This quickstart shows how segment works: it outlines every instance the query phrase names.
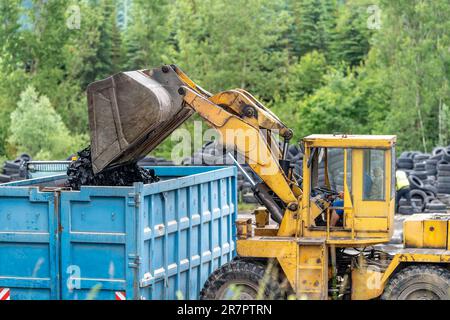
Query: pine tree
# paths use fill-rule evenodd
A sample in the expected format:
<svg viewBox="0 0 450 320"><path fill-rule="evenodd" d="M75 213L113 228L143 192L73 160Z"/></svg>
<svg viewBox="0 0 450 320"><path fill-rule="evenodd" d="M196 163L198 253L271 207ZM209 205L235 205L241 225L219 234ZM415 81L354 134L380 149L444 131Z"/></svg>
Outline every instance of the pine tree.
<svg viewBox="0 0 450 320"><path fill-rule="evenodd" d="M213 91L224 90L239 87L246 89L267 100L271 99L275 93L280 91L286 80L288 55L286 50L279 49L283 34L287 29L290 19L287 12L284 8L284 2L280 0L235 0L221 1L207 0L203 1L179 0L173 14L176 33L176 42L179 52L177 62L195 79L200 79L203 86L208 90Z"/></svg>
<svg viewBox="0 0 450 320"><path fill-rule="evenodd" d="M155 67L165 63L173 63L173 49L170 42L171 30L169 26L170 0L157 0L153 1L141 0L134 0L131 6L129 23L124 35L124 41L126 45L126 68L130 70L149 68Z"/></svg>
<svg viewBox="0 0 450 320"><path fill-rule="evenodd" d="M304 0L300 1L294 0L289 0L288 4L294 18L294 24L291 26L289 38L292 44L292 49L295 56L300 57L309 52L316 51L321 52L328 56L328 51L332 38L332 32L336 24L336 15L337 5L335 0Z"/></svg>
<svg viewBox="0 0 450 320"><path fill-rule="evenodd" d="M21 0L12 0L10 1L0 1L0 21L3 21L0 25L0 55L1 59L0 62L3 68L7 68L9 70L13 70L17 65L19 63L23 61L23 57L21 57L21 52L20 48L23 44L23 39L19 31L20 27L19 19L22 11L21 8Z"/></svg>
<svg viewBox="0 0 450 320"><path fill-rule="evenodd" d="M352 0L347 2L343 5L339 6L339 13L336 28L332 35L332 41L330 47L330 52L331 60L337 65L343 62L352 67L359 66L367 56L370 48L370 40L372 33L367 24L369 15L366 11L370 3L364 0Z"/></svg>
<svg viewBox="0 0 450 320"><path fill-rule="evenodd" d="M75 79L80 82L81 89L84 91L88 84L106 77L122 69L122 44L120 31L117 24L117 12L114 0L102 0L97 4L81 3L82 22L80 26L80 30L72 30L72 35L65 47L66 51L66 60L69 68L68 74L71 79Z"/></svg>
<svg viewBox="0 0 450 320"><path fill-rule="evenodd" d="M448 33L450 25L447 17L450 13L450 4L446 1L436 1L430 2L422 0L407 1L403 0L394 2L382 0L382 7L384 19L381 32L376 34L377 56L375 62L369 61L369 63L376 63L378 68L384 72L384 82L392 90L391 99L385 107L385 122L379 124L381 132L395 133L399 135L398 146L402 149L420 149L424 151L429 151L443 138L439 136L439 119L442 119L442 105L449 101L450 93L448 88L450 54L448 50L450 43Z"/></svg>
<svg viewBox="0 0 450 320"><path fill-rule="evenodd" d="M10 114L14 107L14 100L12 95L21 93L15 90L17 84L12 81L15 75L14 72L17 67L22 65L23 59L20 48L23 40L19 32L20 25L19 20L21 12L20 0L13 0L11 1L4 1L0 2L0 21L3 21L0 25L0 114L0 156L6 155L6 142L10 120Z"/></svg>

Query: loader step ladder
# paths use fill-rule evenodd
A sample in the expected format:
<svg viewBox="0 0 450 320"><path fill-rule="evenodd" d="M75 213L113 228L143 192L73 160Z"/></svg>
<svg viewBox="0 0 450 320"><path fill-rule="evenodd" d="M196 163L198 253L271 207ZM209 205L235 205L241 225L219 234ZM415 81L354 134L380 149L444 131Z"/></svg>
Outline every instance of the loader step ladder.
<svg viewBox="0 0 450 320"><path fill-rule="evenodd" d="M297 295L297 299L306 300L324 300L328 298L328 255L325 238L300 238L298 242Z"/></svg>

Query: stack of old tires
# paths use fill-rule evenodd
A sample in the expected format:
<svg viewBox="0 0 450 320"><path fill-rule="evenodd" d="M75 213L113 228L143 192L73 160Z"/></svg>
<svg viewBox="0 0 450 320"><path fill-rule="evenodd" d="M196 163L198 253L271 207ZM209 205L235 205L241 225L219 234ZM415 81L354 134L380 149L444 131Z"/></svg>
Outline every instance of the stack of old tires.
<svg viewBox="0 0 450 320"><path fill-rule="evenodd" d="M22 180L26 178L26 172L25 163L31 160L31 156L26 153L22 154L14 160L8 160L4 162L3 167L0 174L0 183L3 183L13 181Z"/></svg>
<svg viewBox="0 0 450 320"><path fill-rule="evenodd" d="M441 154L441 159L437 163L436 173L437 185L438 192L442 194L450 194L450 149L446 148Z"/></svg>
<svg viewBox="0 0 450 320"><path fill-rule="evenodd" d="M210 141L205 143L201 149L193 153L191 157L183 159L182 165L203 165L210 166L235 165L231 158L227 156L227 151L221 144L216 141ZM256 203L257 201L253 194L250 182L246 180L243 174L238 169L238 192L240 201L247 203ZM248 166L244 164L241 158L238 154L234 153L234 156L250 176L257 182L258 178Z"/></svg>
<svg viewBox="0 0 450 320"><path fill-rule="evenodd" d="M431 213L447 213L447 207L450 203L449 196L445 194L450 192L450 179L446 178L439 179L439 171L441 171L443 176L447 175L447 169L450 178L450 162L447 162L447 156L450 161L450 151L442 147L438 147L433 150L432 154L425 154L417 151L407 152L403 152L397 160L397 169L406 172L410 181L411 195L411 203L408 203L406 199L401 199L399 203L399 208L398 213L403 214L410 214L424 212ZM444 182L448 181L448 185Z"/></svg>
<svg viewBox="0 0 450 320"><path fill-rule="evenodd" d="M162 166L172 166L174 165L173 161L168 160L164 158L160 158L148 156L144 157L146 158L141 159L138 163L139 166L142 167Z"/></svg>
<svg viewBox="0 0 450 320"><path fill-rule="evenodd" d="M401 155L397 160L397 168L404 171L408 173L414 168L414 162L410 152L405 152L401 154Z"/></svg>
<svg viewBox="0 0 450 320"><path fill-rule="evenodd" d="M211 141L204 144L202 148L194 153L192 156L187 158L182 161L182 165L208 165L213 166L230 165L234 165L234 163L230 157L228 157L226 149L216 141ZM240 201L247 203L258 203L253 193L251 183L247 181L243 174L238 169L238 192ZM297 179L301 179L302 173L303 155L300 149L296 144L289 147L288 152L287 159L291 161L291 165L293 168L293 172ZM249 176L256 182L260 181L259 177L257 176L243 160L243 157L235 152L233 152L234 159L237 159Z"/></svg>
<svg viewBox="0 0 450 320"><path fill-rule="evenodd" d="M328 174L330 186L333 190L339 191L343 191L344 187L344 150L336 148L329 149L327 154L328 170ZM325 162L322 158L322 160L319 164L318 180L319 186L325 186L325 168L324 164ZM351 177L351 173L350 171L348 178L350 181Z"/></svg>

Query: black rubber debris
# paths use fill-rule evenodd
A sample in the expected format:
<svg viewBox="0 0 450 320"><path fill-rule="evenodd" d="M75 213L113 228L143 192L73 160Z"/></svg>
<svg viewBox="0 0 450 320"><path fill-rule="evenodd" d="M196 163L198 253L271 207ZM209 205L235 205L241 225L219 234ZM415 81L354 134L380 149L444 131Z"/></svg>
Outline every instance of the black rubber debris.
<svg viewBox="0 0 450 320"><path fill-rule="evenodd" d="M130 186L136 182L141 182L145 184L148 184L156 182L160 180L155 174L153 169L148 170L140 167L135 163L121 165L108 168L96 174L93 173L91 159L91 151L89 146L85 149L78 152L78 159L70 164L67 171L68 178L66 186L78 191L81 186Z"/></svg>

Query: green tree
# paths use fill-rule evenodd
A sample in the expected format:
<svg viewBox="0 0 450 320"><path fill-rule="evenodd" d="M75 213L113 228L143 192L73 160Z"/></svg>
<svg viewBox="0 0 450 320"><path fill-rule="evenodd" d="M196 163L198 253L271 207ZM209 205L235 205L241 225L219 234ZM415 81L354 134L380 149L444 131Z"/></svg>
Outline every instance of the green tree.
<svg viewBox="0 0 450 320"><path fill-rule="evenodd" d="M13 0L9 1L0 1L0 21L3 21L0 25L0 51L1 63L3 67L8 69L8 71L14 70L23 60L21 47L24 45L24 40L21 33L19 32L20 26L19 19L22 12L21 4L21 0Z"/></svg>
<svg viewBox="0 0 450 320"><path fill-rule="evenodd" d="M409 1L382 1L383 18L382 28L374 40L377 52L375 61L368 61L374 64L387 75L384 79L387 86L392 90L391 99L385 105L386 118L383 124L384 132L395 133L399 135L399 145L401 149L420 149L424 151L428 151L440 142L448 140L448 120L445 120L445 110L444 106L448 104L450 93L448 89L450 52L448 50L450 43L448 33L450 25L447 17L450 13L450 4L446 1L429 1L419 0Z"/></svg>
<svg viewBox="0 0 450 320"><path fill-rule="evenodd" d="M9 155L9 151L7 147L7 139L9 134L10 118L11 113L16 107L17 98L20 94L20 90L29 82L29 78L22 70L18 70L11 72L5 72L2 68L0 62L0 79L2 79L0 86L0 155Z"/></svg>
<svg viewBox="0 0 450 320"><path fill-rule="evenodd" d="M29 77L25 73L25 63L28 59L24 49L26 42L19 19L25 12L20 0L12 0L0 2L0 80L0 156L5 156L8 154L7 143L8 132L10 121L10 113L14 110L16 103L16 98L20 93L25 84L29 81Z"/></svg>
<svg viewBox="0 0 450 320"><path fill-rule="evenodd" d="M39 96L34 88L30 86L21 94L17 107L11 115L11 119L10 136L8 140L17 152L26 152L39 159L65 159L71 154L78 150L86 141L85 137L71 135L61 118L52 107L48 98L44 96Z"/></svg>
<svg viewBox="0 0 450 320"><path fill-rule="evenodd" d="M85 119L85 98L79 86L78 82L68 78L71 60L67 58L72 56L73 52L67 53L66 45L76 32L67 27L65 14L70 2L65 0L61 1L30 1L31 7L26 7L17 1L8 2L10 7L9 13L4 11L0 14L8 13L5 19L9 25L10 35L5 31L0 33L13 40L8 41L16 46L4 46L2 55L1 67L5 76L0 86L0 94L4 92L0 100L2 119L0 126L0 154L5 152L7 131L10 121L10 114L16 105L19 95L27 86L31 84L48 97L57 110L62 114L65 121L76 132L82 127L84 132L87 126ZM79 108L82 102L84 108ZM10 60L14 57L14 63Z"/></svg>
<svg viewBox="0 0 450 320"><path fill-rule="evenodd" d="M358 66L366 58L370 48L370 44L369 42L373 32L368 27L368 22L369 14L367 10L371 2L363 0L350 0L343 5L339 6L339 12L335 30L333 31L332 40L330 47L330 54L335 65L343 62L352 67Z"/></svg>
<svg viewBox="0 0 450 320"><path fill-rule="evenodd" d="M124 41L126 45L126 61L125 65L128 70L142 69L156 67L166 63L173 63L174 49L171 40L172 31L169 24L169 18L173 1L165 0L152 1L142 0L134 0L132 4L130 15L130 23L124 34Z"/></svg>
<svg viewBox="0 0 450 320"><path fill-rule="evenodd" d="M201 80L201 84L209 91L217 91L238 87L246 89L266 100L270 100L286 84L287 62L288 55L286 50L280 50L280 45L285 41L282 37L287 28L290 18L281 0L229 0L225 1L205 0L178 0L172 13L176 44L179 52L177 59L178 64L196 80Z"/></svg>
<svg viewBox="0 0 450 320"><path fill-rule="evenodd" d="M336 23L337 4L335 0L287 0L289 10L294 18L293 24L290 27L290 31L288 35L291 45L292 50L295 56L300 57L309 52L316 50L328 56L329 52L329 48L332 40L332 33Z"/></svg>
<svg viewBox="0 0 450 320"><path fill-rule="evenodd" d="M102 0L98 4L84 3L80 4L82 20L79 30L72 30L70 38L65 47L68 68L69 70L68 74L73 78L79 81L83 90L91 83L104 78L121 69L122 53L120 33L117 26L115 1L111 0ZM114 63L119 63L119 65L114 65Z"/></svg>
<svg viewBox="0 0 450 320"><path fill-rule="evenodd" d="M301 136L305 136L314 133L347 133L360 134L367 133L368 123L368 111L362 94L358 87L356 78L352 72L346 76L340 71L336 71L326 76L326 85L315 91L315 93L298 102L295 121L297 125L296 131Z"/></svg>
<svg viewBox="0 0 450 320"><path fill-rule="evenodd" d="M287 91L286 93L292 98L299 99L313 93L317 89L325 84L324 78L329 68L324 54L315 51L305 54L298 63L292 65L289 69L289 81L286 87Z"/></svg>
<svg viewBox="0 0 450 320"><path fill-rule="evenodd" d="M64 46L65 78L60 84L58 94L52 101L65 123L72 132L79 133L87 132L88 128L85 88L91 83L123 70L123 60L124 56L121 32L117 26L116 15L117 10L114 2L110 0L103 0L98 5L84 1L79 3L81 16L80 29L70 30L70 36Z"/></svg>
<svg viewBox="0 0 450 320"><path fill-rule="evenodd" d="M23 52L25 68L32 78L32 83L39 91L50 97L55 96L55 90L64 78L64 46L70 34L70 30L66 27L65 14L68 4L68 0L51 0L47 1L33 0L31 7L24 10L24 17L31 23L20 31L24 39L24 45L19 50Z"/></svg>

